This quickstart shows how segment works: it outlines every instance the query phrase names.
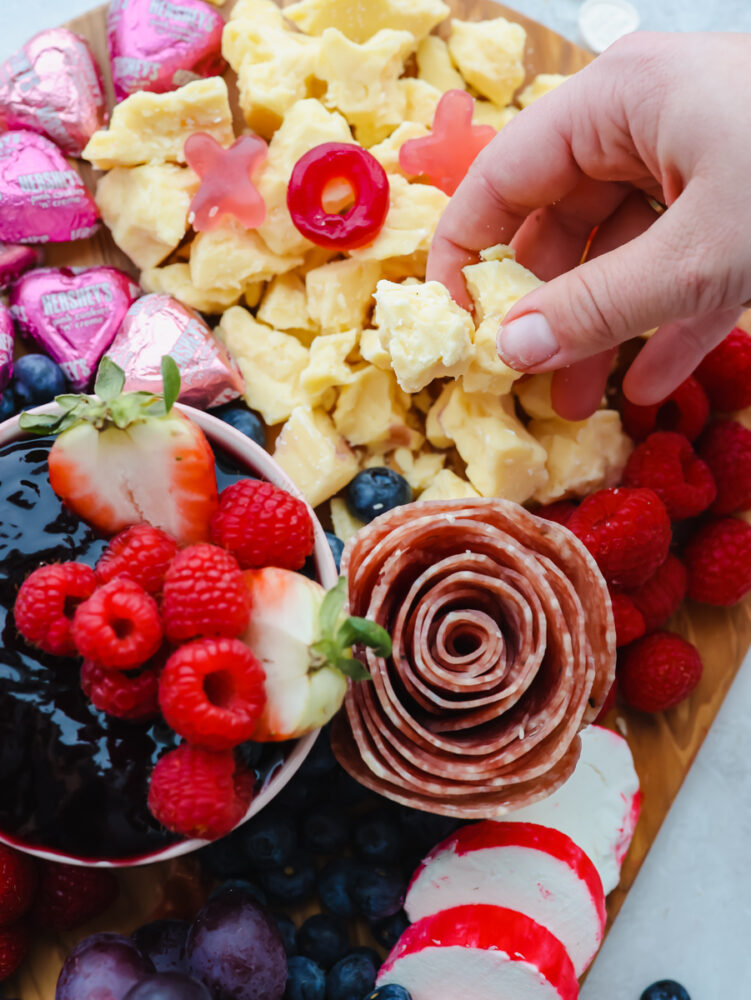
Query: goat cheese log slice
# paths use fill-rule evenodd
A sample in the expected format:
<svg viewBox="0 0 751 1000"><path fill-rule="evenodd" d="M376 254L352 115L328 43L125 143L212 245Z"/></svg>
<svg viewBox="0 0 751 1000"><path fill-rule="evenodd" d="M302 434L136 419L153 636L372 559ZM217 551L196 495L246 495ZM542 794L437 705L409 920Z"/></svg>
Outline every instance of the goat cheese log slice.
<svg viewBox="0 0 751 1000"><path fill-rule="evenodd" d="M562 944L546 929L525 915L502 907L487 905L465 905L442 911L412 924L402 935L378 974L377 987L394 982L404 987L414 1000L538 1000L577 1000L578 984L571 961Z"/></svg>
<svg viewBox="0 0 751 1000"><path fill-rule="evenodd" d="M373 682L351 684L331 738L339 762L362 784L389 798L412 807L463 818L494 818L550 795L572 774L580 753L579 730L596 718L615 676L615 633L607 587L593 559L574 535L558 524L536 517L517 504L499 499L418 502L391 510L360 530L346 546L341 567L348 580L349 613L377 621L392 635L393 653L388 659L361 649Z"/></svg>
<svg viewBox="0 0 751 1000"><path fill-rule="evenodd" d="M576 976L580 976L590 964L601 944L606 920L605 899L600 878L592 862L570 838L559 831L535 824L487 821L462 828L434 849L424 860L413 877L406 896L405 909L410 921L414 922L442 910L466 904L492 904L523 913L547 929L562 943L571 959Z"/></svg>

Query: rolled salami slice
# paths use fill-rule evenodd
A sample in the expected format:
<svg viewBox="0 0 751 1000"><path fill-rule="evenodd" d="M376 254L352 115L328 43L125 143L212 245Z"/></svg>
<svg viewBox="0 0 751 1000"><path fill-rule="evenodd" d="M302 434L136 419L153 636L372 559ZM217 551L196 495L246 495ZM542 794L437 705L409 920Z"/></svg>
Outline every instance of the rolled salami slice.
<svg viewBox="0 0 751 1000"><path fill-rule="evenodd" d="M499 499L426 501L402 506L379 517L350 540L343 554L342 571L348 578L349 613L373 619L387 629L393 640L392 657L384 659L368 648L357 651L372 674L371 682L351 684L331 737L338 760L360 783L400 803L442 814L470 818L498 816L551 795L572 773L580 754L579 730L596 718L615 677L615 632L606 584L587 550L567 528L534 516L517 504Z"/></svg>

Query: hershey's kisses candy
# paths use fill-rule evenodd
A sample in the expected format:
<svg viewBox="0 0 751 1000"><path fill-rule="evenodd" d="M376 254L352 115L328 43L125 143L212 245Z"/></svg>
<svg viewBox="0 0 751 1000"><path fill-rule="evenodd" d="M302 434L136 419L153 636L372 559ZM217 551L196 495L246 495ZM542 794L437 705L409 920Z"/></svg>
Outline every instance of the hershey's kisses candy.
<svg viewBox="0 0 751 1000"><path fill-rule="evenodd" d="M34 247L18 244L9 244L0 242L0 289L6 289L24 272L40 264L42 259L40 251Z"/></svg>

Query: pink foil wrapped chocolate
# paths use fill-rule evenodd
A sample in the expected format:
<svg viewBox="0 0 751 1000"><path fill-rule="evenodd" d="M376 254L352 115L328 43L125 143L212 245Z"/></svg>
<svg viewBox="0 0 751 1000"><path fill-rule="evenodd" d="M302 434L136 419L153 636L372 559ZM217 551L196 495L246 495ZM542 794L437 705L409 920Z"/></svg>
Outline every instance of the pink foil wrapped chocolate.
<svg viewBox="0 0 751 1000"><path fill-rule="evenodd" d="M0 134L0 241L19 243L67 242L89 237L98 229L100 212L80 177L50 140L30 131L11 131Z"/></svg>
<svg viewBox="0 0 751 1000"><path fill-rule="evenodd" d="M10 312L4 304L0 301L0 397L10 381L13 370L14 336L14 328Z"/></svg>
<svg viewBox="0 0 751 1000"><path fill-rule="evenodd" d="M100 359L113 340L129 308L141 291L129 276L115 268L102 266L90 268L43 268L27 273L13 286L10 296L10 311L20 333L36 344L61 367L75 391L85 391L90 387Z"/></svg>
<svg viewBox="0 0 751 1000"><path fill-rule="evenodd" d="M244 382L222 345L215 339L210 328L196 312L166 294L147 294L131 306L107 354L126 372L125 390L161 393L162 381L160 367L162 355L170 354L176 362L181 374L180 401L202 409L208 409L237 398L244 391Z"/></svg>
<svg viewBox="0 0 751 1000"><path fill-rule="evenodd" d="M79 36L62 27L40 32L0 66L0 124L11 130L25 129L41 134L54 142L68 155L79 156L92 134L106 123L106 101L100 69L87 42Z"/></svg>
<svg viewBox="0 0 751 1000"><path fill-rule="evenodd" d="M139 89L160 93L172 90L196 78L223 74L226 64L221 55L221 42L224 20L218 12L202 0L112 0L108 11L107 35L116 99L121 100Z"/></svg>
<svg viewBox="0 0 751 1000"><path fill-rule="evenodd" d="M24 272L41 263L42 257L38 249L28 246L17 244L8 244L0 242L0 289L6 289Z"/></svg>

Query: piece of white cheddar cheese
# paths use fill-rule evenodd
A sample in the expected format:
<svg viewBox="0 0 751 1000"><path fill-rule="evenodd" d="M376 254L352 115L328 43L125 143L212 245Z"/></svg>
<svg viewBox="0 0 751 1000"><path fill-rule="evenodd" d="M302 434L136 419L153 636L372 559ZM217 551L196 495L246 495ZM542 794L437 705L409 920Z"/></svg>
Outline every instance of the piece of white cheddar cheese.
<svg viewBox="0 0 751 1000"><path fill-rule="evenodd" d="M199 289L191 281L189 263L179 262L161 267L148 268L142 271L140 277L140 283L146 292L163 293L171 295L189 307L208 314L221 314L239 301L240 291L230 289Z"/></svg>
<svg viewBox="0 0 751 1000"><path fill-rule="evenodd" d="M524 88L518 96L518 102L522 108L525 108L535 101L549 93L568 80L570 77L566 75L556 74L538 74L528 86Z"/></svg>
<svg viewBox="0 0 751 1000"><path fill-rule="evenodd" d="M421 40L417 48L416 56L418 71L418 78L428 83L442 92L454 89L466 89L466 84L463 78L453 65L447 43L439 36L431 34Z"/></svg>
<svg viewBox="0 0 751 1000"><path fill-rule="evenodd" d="M312 506L316 506L328 499L347 485L358 471L359 467L356 454L337 431L326 411L302 406L294 409L277 439L273 457L295 483Z"/></svg>
<svg viewBox="0 0 751 1000"><path fill-rule="evenodd" d="M373 297L381 272L380 262L373 260L363 261L348 258L328 263L308 271L305 279L308 307L311 316L324 332L335 332L348 329L360 329L364 326L373 303Z"/></svg>
<svg viewBox="0 0 751 1000"><path fill-rule="evenodd" d="M330 512L332 524L335 533L340 540L346 544L365 524L349 512L349 510L345 500L340 497L333 497L330 502Z"/></svg>
<svg viewBox="0 0 751 1000"><path fill-rule="evenodd" d="M357 343L358 331L351 330L338 333L320 335L311 342L308 364L301 374L300 384L302 389L308 396L311 406L319 405L328 389L351 383L355 376L351 367L345 362Z"/></svg>
<svg viewBox="0 0 751 1000"><path fill-rule="evenodd" d="M449 15L451 9L441 0L338 0L301 0L285 8L284 15L304 32L313 35L320 35L328 28L338 28L347 38L359 43L365 42L382 29L392 29L408 31L417 39L422 38Z"/></svg>
<svg viewBox="0 0 751 1000"><path fill-rule="evenodd" d="M527 34L520 25L500 17L491 20L468 22L456 18L452 19L448 44L451 57L466 81L497 105L502 106L509 104L514 93L524 80L523 58Z"/></svg>
<svg viewBox="0 0 751 1000"><path fill-rule="evenodd" d="M408 258L419 253L427 254L438 222L449 201L448 195L434 186L426 184L411 184L402 176L395 174L389 176L390 190L390 206L383 227L374 241L370 245L351 251L351 258L359 260L374 260L385 261Z"/></svg>
<svg viewBox="0 0 751 1000"><path fill-rule="evenodd" d="M269 280L276 275L290 271L302 262L302 256L284 256L274 253L266 244L257 231L245 229L240 223L230 219L218 228L197 234L191 246L190 267L192 281L199 288L242 289L251 284Z"/></svg>
<svg viewBox="0 0 751 1000"><path fill-rule="evenodd" d="M420 497L421 500L443 500L476 498L480 495L469 482L465 480L449 469L442 469Z"/></svg>
<svg viewBox="0 0 751 1000"><path fill-rule="evenodd" d="M285 331L290 330L312 332L318 327L309 315L305 285L302 278L294 270L275 277L268 285L256 315L257 319L277 329Z"/></svg>
<svg viewBox="0 0 751 1000"><path fill-rule="evenodd" d="M413 433L407 422L409 396L401 391L392 372L380 370L368 364L354 373L350 383L343 386L339 394L333 416L335 426L350 444L386 450L401 445L407 445L413 442Z"/></svg>

